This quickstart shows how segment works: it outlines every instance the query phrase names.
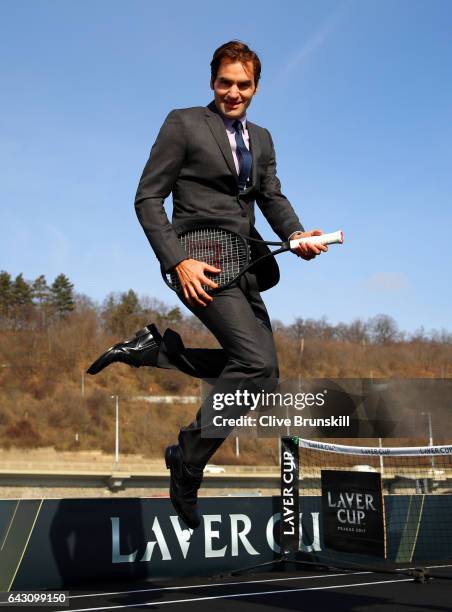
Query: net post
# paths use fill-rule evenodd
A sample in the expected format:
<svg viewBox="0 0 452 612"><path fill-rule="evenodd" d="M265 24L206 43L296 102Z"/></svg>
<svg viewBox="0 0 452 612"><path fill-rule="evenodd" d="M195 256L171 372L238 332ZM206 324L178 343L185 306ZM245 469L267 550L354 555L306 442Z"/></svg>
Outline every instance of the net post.
<svg viewBox="0 0 452 612"><path fill-rule="evenodd" d="M285 559L289 554L298 552L299 548L300 533L299 518L299 460L298 439L291 437L281 437L281 477L280 484L281 488L280 507L280 546L282 559Z"/></svg>

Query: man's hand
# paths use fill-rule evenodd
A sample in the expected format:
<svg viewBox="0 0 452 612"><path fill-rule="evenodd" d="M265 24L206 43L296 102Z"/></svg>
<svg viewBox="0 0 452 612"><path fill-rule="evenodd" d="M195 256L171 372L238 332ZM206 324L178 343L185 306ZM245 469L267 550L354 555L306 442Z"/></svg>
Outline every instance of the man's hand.
<svg viewBox="0 0 452 612"><path fill-rule="evenodd" d="M185 259L176 265L174 269L178 275L183 292L184 297L188 304L192 306L201 306L205 307L213 301L213 297L207 294L201 285L206 285L214 289L219 285L205 275L205 271L212 273L220 273L221 269L215 267L203 262L193 259Z"/></svg>
<svg viewBox="0 0 452 612"><path fill-rule="evenodd" d="M322 252L328 251L328 246L319 244L315 245L307 243L300 243L297 248L293 251L296 255L306 260L311 260ZM316 229L311 231L305 232L298 232L291 236L291 241L292 240L314 236L319 236L323 234L323 231L319 229Z"/></svg>

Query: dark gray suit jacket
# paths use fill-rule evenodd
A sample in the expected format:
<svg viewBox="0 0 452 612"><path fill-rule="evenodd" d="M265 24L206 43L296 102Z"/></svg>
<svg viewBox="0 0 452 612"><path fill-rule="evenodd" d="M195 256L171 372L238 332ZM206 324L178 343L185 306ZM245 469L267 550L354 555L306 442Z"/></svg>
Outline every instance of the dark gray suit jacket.
<svg viewBox="0 0 452 612"><path fill-rule="evenodd" d="M246 235L259 236L254 228L254 201L258 205L274 231L285 241L291 233L303 228L289 201L281 192L280 183L276 175L276 164L273 143L269 131L247 120L253 163L250 185L244 192L239 192L237 175L229 142L221 116L213 102L207 107L196 107L171 111L165 121L153 146L138 187L135 202L137 216L152 247L164 270L168 271L188 256L177 240L177 233L195 227L208 224L227 228ZM268 258L263 266L255 270L261 290L275 285L279 278L278 268L274 258ZM172 224L168 219L162 204L172 191L173 201Z"/></svg>

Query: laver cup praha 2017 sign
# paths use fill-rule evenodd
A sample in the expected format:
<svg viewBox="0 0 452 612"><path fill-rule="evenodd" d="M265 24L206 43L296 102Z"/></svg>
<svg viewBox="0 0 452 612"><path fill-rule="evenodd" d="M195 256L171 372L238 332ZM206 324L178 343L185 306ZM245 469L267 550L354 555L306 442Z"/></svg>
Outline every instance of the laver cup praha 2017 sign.
<svg viewBox="0 0 452 612"><path fill-rule="evenodd" d="M353 553L359 553L378 556L386 558L385 525L381 479L380 473L327 470L322 470L321 475L322 499L322 512L324 543L326 547L335 550Z"/></svg>

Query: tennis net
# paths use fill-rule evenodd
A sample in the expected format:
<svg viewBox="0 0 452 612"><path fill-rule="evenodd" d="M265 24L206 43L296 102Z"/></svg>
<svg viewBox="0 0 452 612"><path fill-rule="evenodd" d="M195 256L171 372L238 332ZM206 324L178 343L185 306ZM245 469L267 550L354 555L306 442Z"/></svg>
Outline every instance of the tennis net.
<svg viewBox="0 0 452 612"><path fill-rule="evenodd" d="M424 446L400 445L400 441L390 440L395 446L383 446L381 439L377 446L360 446L293 438L298 447L300 484L299 489L300 533L299 549L309 560L339 567L381 567L385 569L434 564L445 565L452 562L452 445Z"/></svg>

